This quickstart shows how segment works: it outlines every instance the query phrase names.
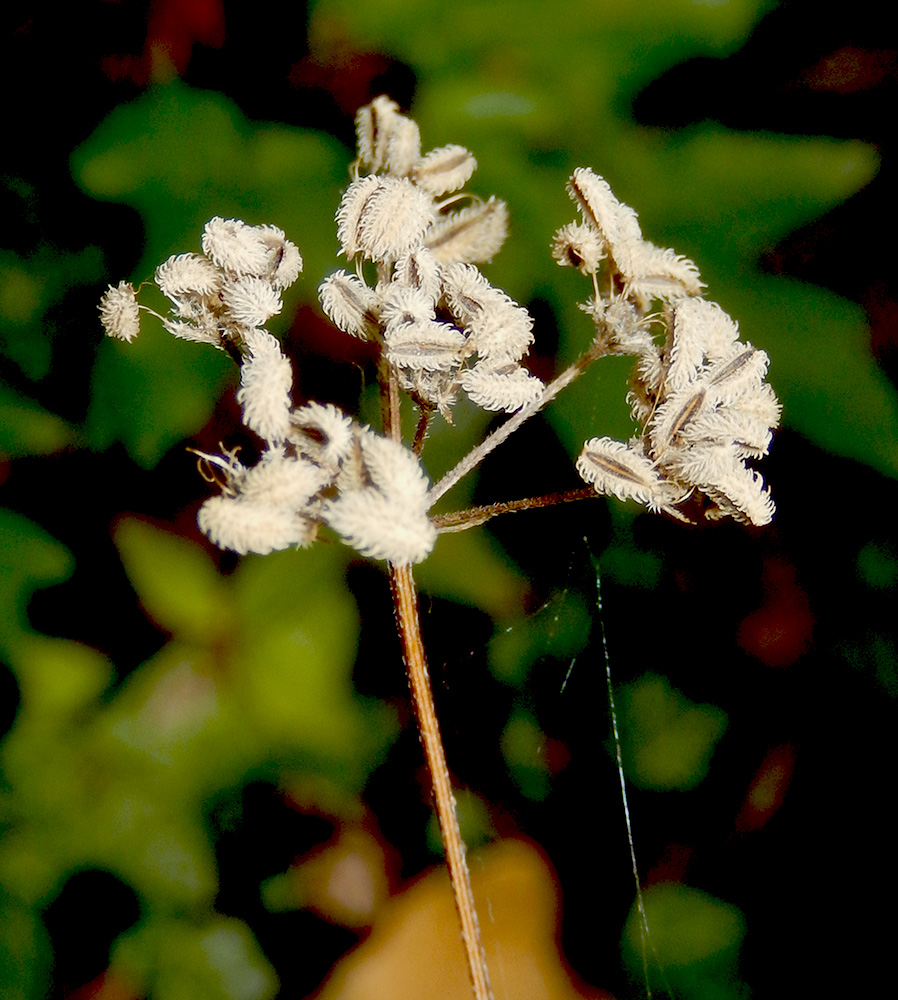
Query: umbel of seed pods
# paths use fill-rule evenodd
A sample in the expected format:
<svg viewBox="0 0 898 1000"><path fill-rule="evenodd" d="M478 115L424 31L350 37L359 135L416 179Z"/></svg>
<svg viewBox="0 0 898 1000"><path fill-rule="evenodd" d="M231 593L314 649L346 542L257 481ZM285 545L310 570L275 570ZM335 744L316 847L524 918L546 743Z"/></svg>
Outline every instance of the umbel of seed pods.
<svg viewBox="0 0 898 1000"><path fill-rule="evenodd" d="M362 554L399 564L420 562L432 551L438 533L428 513L434 495L417 453L328 404L292 404L292 365L264 324L282 308L281 295L303 269L299 251L278 227L215 217L204 227L200 253L175 254L157 268L154 281L171 303L170 315L159 318L169 334L225 350L241 363L238 397L245 425L264 441L257 464L246 467L231 453L201 456L203 473L221 489L199 511L199 526L217 545L241 553L264 553L312 543L323 524ZM358 159L335 217L341 251L354 269L332 272L319 286L322 309L342 332L379 344L383 365L423 412L451 421L452 407L462 395L483 409L508 413L515 429L572 379L567 372L546 387L522 363L534 338L530 314L487 280L477 266L499 251L507 232L507 207L494 197L484 200L461 192L477 165L472 153L454 144L423 154L417 125L384 96L358 112ZM580 475L598 491L686 519L679 508L690 497L710 519L730 516L752 525L768 523L775 508L761 477L746 463L767 453L780 406L765 379L768 355L740 340L737 326L719 306L700 297L704 287L694 263L644 240L634 211L617 200L606 182L587 168L576 170L567 188L582 217L555 233L553 256L592 278L593 295L582 307L595 323L595 336L585 358L621 353L636 357L628 398L638 430L628 442L595 436L586 442L576 464ZM106 291L100 313L107 334L128 342L138 333L140 305L133 285L122 282Z"/></svg>

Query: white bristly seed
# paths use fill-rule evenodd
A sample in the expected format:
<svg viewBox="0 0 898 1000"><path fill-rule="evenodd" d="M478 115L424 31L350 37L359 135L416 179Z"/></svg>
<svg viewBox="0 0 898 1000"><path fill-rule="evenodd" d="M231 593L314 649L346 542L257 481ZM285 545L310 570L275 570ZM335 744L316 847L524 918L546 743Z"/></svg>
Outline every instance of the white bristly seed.
<svg viewBox="0 0 898 1000"><path fill-rule="evenodd" d="M237 393L237 400L243 410L244 423L272 445L286 440L290 424L290 393L292 385L292 368L289 360L283 355L278 341L263 329L246 330L245 339L248 355L241 366L241 383Z"/></svg>
<svg viewBox="0 0 898 1000"><path fill-rule="evenodd" d="M100 301L100 318L106 335L130 343L139 333L139 309L134 288L129 282L121 281L115 286L110 285Z"/></svg>

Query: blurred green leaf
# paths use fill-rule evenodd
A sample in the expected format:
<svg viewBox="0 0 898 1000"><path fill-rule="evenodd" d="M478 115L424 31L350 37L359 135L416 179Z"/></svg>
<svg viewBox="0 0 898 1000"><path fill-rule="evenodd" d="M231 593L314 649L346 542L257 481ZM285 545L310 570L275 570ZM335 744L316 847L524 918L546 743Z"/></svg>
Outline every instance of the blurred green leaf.
<svg viewBox="0 0 898 1000"><path fill-rule="evenodd" d="M739 1000L746 995L746 986L739 980L737 964L745 929L742 914L737 908L699 890L680 884L665 883L649 887L643 894L649 939L643 941L639 912L635 905L631 911L624 932L624 955L632 975L641 981L645 962L654 968L656 964L671 995L686 1000Z"/></svg>
<svg viewBox="0 0 898 1000"><path fill-rule="evenodd" d="M546 752L546 738L534 716L528 711L518 708L512 714L502 734L501 745L503 756L512 778L524 796L534 801L544 801L551 789L551 777Z"/></svg>
<svg viewBox="0 0 898 1000"><path fill-rule="evenodd" d="M48 454L58 451L73 440L73 431L62 419L42 408L36 403L14 391L0 382L0 457L14 458L32 454Z"/></svg>
<svg viewBox="0 0 898 1000"><path fill-rule="evenodd" d="M0 538L4 539L0 551L0 608L4 609L0 619L0 649L8 649L24 633L28 635L31 631L27 618L26 607L34 591L63 581L72 573L73 561L69 551L34 523L14 512L0 508Z"/></svg>
<svg viewBox="0 0 898 1000"><path fill-rule="evenodd" d="M490 810L486 802L478 795L468 789L462 789L455 792L456 807L462 838L468 851L473 851L486 845L497 835L490 816ZM445 851L437 815L433 810L427 825L426 832L428 846L433 854L443 855Z"/></svg>
<svg viewBox="0 0 898 1000"><path fill-rule="evenodd" d="M591 629L592 611L583 595L572 588L556 592L536 613L503 621L497 627L489 645L489 663L492 674L510 685L521 686L532 668L540 658L549 656L561 660L569 660L577 656L587 645Z"/></svg>
<svg viewBox="0 0 898 1000"><path fill-rule="evenodd" d="M7 1000L33 1000L46 995L51 958L48 936L41 922L32 909L24 906L0 888L0 995Z"/></svg>
<svg viewBox="0 0 898 1000"><path fill-rule="evenodd" d="M233 611L229 603L229 590L207 553L196 544L132 518L119 521L114 532L114 539L123 563L145 611L160 626L185 640L212 643L229 632Z"/></svg>
<svg viewBox="0 0 898 1000"><path fill-rule="evenodd" d="M34 634L22 637L15 647L11 659L18 677L23 705L45 720L55 720L67 718L93 703L109 684L113 673L112 665L105 656L90 647L75 641Z"/></svg>
<svg viewBox="0 0 898 1000"><path fill-rule="evenodd" d="M97 281L103 270L102 252L96 247L87 247L77 252L66 251L44 244L30 256L23 256L11 250L0 249L0 354L12 360L30 380L36 381L46 376L50 368L52 349L52 327L44 321L47 311L73 287Z"/></svg>
<svg viewBox="0 0 898 1000"><path fill-rule="evenodd" d="M693 703L671 687L666 678L648 673L623 689L619 700L623 735L623 755L629 777L637 786L662 790L688 790L699 784L706 775L715 745L725 731L727 718L723 711L711 705Z"/></svg>
<svg viewBox="0 0 898 1000"><path fill-rule="evenodd" d="M354 797L391 741L396 725L392 712L355 696L350 679L357 648L357 610L345 583L346 553L341 547L323 545L310 552L246 558L229 578L218 576L202 546L133 520L120 523L115 536L128 572L144 606L173 633L170 641L103 702L112 669L103 656L74 642L37 636L22 624L11 632L12 662L20 676L22 706L0 752L10 811L6 834L0 845L0 881L26 900L38 901L52 894L67 871L84 866L104 867L134 886L150 908L210 906L217 887L214 853L203 818L207 801L225 787L237 787L251 773L270 773L275 780L297 768L309 779L316 775ZM65 552L23 519L7 513L8 557L4 598L22 609L33 587L62 577L71 565Z"/></svg>
<svg viewBox="0 0 898 1000"><path fill-rule="evenodd" d="M276 995L279 985L276 975L246 925L235 918L216 916L199 923L169 920L147 921L119 940L113 952L111 966L127 982L137 983L139 992L156 1000L268 1000Z"/></svg>
<svg viewBox="0 0 898 1000"><path fill-rule="evenodd" d="M424 563L415 567L415 577L422 590L430 594L480 608L493 617L503 617L520 606L526 583L506 557L500 554L484 533L478 530L442 534L433 552Z"/></svg>

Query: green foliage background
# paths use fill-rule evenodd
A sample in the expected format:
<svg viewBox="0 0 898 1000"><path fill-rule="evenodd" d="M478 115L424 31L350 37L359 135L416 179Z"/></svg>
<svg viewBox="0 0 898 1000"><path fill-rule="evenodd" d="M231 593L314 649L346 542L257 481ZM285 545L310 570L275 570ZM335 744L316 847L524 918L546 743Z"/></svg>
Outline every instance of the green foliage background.
<svg viewBox="0 0 898 1000"><path fill-rule="evenodd" d="M98 867L134 889L142 917L113 947L110 960L151 997L259 1000L277 995L278 977L246 923L215 911L218 883L210 801L261 777L338 816L350 816L399 731L395 709L352 689L361 621L346 575L353 555L335 546L244 559L227 575L178 512L167 524L133 492L106 526L88 522L79 561L102 543L89 532L109 531L136 600L164 639L155 653L127 674L99 648L34 627L29 610L34 593L79 577L74 555L29 511L22 477L58 462L60 503L87 503L107 482L67 480L79 455L96 471L105 455L141 470L170 469L165 457L202 432L236 380L224 358L167 336L150 322L134 345L101 341L93 308L67 318L79 352L93 352L89 408L55 407L40 385L65 357L55 310L96 299L107 281L142 280L170 253L197 248L201 226L213 214L277 223L301 246L306 269L274 331L286 335L295 309L314 300L317 281L339 263L332 219L353 153L331 134L249 118L229 95L173 79L155 82L110 110L71 150L70 175L84 196L137 212L144 240L133 275L120 274L102 246L39 244L0 250L0 448L16 501L0 513L0 654L14 677L21 701L0 753L0 993L11 998L41 998L52 981L52 952L42 916L73 871ZM441 6L401 0L323 0L309 5L309 45L323 63L342 48L388 54L415 72L414 114L427 147L458 141L477 154L476 191L508 200L512 235L488 274L520 301L543 300L558 317L561 361L578 354L590 336L582 277L553 265L547 249L554 229L574 216L564 185L573 167L590 164L639 215L646 237L698 261L713 299L739 319L744 336L772 356L771 380L784 404L784 426L828 454L860 464L890 480L898 471L898 414L894 388L873 359L860 306L819 287L757 269L761 253L862 189L877 174L877 151L861 141L731 131L711 121L672 131L635 124L629 105L641 88L687 58L733 54L772 5L756 0L701 4L678 0L583 0L551 7L535 0L462 0ZM511 709L494 735L516 788L530 802L549 797L553 778L538 756L545 736L528 684L545 657L572 658L590 646L594 594L560 595L562 614L523 615L528 574L483 532L445 537L417 576L429 597L477 608L495 623L489 658L494 677L511 692ZM726 726L725 710L681 694L658 672L635 676L621 698L630 776L636 787L685 791L700 785ZM649 908L676 996L727 998L742 995L736 956L745 929L738 909L686 886L653 894ZM622 385L626 367L612 361L577 384L548 414L552 428L570 457L594 433L631 434ZM614 509L615 538L604 554L611 578L639 590L662 578L664 555L634 540L632 512ZM428 449L435 477L483 431L483 419L463 413L451 439ZM28 184L12 172L6 189L25 198ZM636 933L627 927L625 959Z"/></svg>

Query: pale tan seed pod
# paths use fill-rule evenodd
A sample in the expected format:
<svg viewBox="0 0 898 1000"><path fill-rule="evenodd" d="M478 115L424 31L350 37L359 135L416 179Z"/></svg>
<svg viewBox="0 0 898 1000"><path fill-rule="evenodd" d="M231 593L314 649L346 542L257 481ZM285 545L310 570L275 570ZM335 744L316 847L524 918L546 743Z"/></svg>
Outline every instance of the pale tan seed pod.
<svg viewBox="0 0 898 1000"><path fill-rule="evenodd" d="M356 447L352 419L332 404L322 404L313 402L291 412L288 438L298 452L326 469L335 476L342 463L350 457Z"/></svg>
<svg viewBox="0 0 898 1000"><path fill-rule="evenodd" d="M395 130L397 119L401 117L397 104L384 95L380 95L371 102L358 110L355 118L358 154L361 164L373 172L383 169L386 164L390 140Z"/></svg>
<svg viewBox="0 0 898 1000"><path fill-rule="evenodd" d="M427 319L408 323L399 323L387 327L385 332L386 360L395 367L426 371L448 371L458 367L461 363L466 340L462 332L450 324Z"/></svg>
<svg viewBox="0 0 898 1000"><path fill-rule="evenodd" d="M715 361L729 355L739 338L739 326L717 303L698 298L685 298L675 301L671 307L670 334L671 338L669 378L678 385L692 377L691 370L696 369L705 361Z"/></svg>
<svg viewBox="0 0 898 1000"><path fill-rule="evenodd" d="M321 517L341 538L344 542L369 558L384 559L394 564L416 564L426 559L435 545L437 533L421 504L415 506L400 498L386 495L374 489L363 489L344 493L324 506Z"/></svg>
<svg viewBox="0 0 898 1000"><path fill-rule="evenodd" d="M342 198L336 214L337 234L343 253L350 261L360 249L361 218L368 201L380 187L381 179L373 174L352 181Z"/></svg>
<svg viewBox="0 0 898 1000"><path fill-rule="evenodd" d="M192 322L168 318L163 319L163 326L166 331L177 338L193 342L210 344L218 349L224 349L224 341L217 317L206 309Z"/></svg>
<svg viewBox="0 0 898 1000"><path fill-rule="evenodd" d="M249 353L241 366L240 387L237 392L237 401L242 406L244 423L269 443L275 444L283 441L287 438L290 426L290 395L293 377L291 363L283 354L277 340L262 329L248 329L245 333L245 343Z"/></svg>
<svg viewBox="0 0 898 1000"><path fill-rule="evenodd" d="M661 248L644 240L640 247L633 250L631 262L631 273L626 275L631 293L645 298L668 301L687 296L698 296L705 287L699 276L698 268L692 261L670 249Z"/></svg>
<svg viewBox="0 0 898 1000"><path fill-rule="evenodd" d="M415 506L426 498L429 484L418 457L410 450L398 442L377 433L366 427L357 429L357 438L368 477L371 483L387 496L408 498Z"/></svg>
<svg viewBox="0 0 898 1000"><path fill-rule="evenodd" d="M191 295L207 299L218 294L222 284L222 273L208 257L193 253L184 253L171 256L156 268L155 281L160 290L170 299L174 301L184 296Z"/></svg>
<svg viewBox="0 0 898 1000"><path fill-rule="evenodd" d="M484 409L495 412L502 411L511 413L537 401L544 392L545 387L542 381L520 366L512 364L498 368L482 363L460 373L459 382L471 401Z"/></svg>
<svg viewBox="0 0 898 1000"><path fill-rule="evenodd" d="M488 361L495 366L521 360L533 342L532 318L526 310L515 303L504 294L473 318L468 325L469 341L481 359Z"/></svg>
<svg viewBox="0 0 898 1000"><path fill-rule="evenodd" d="M307 546L315 539L317 527L315 521L284 507L277 507L228 496L215 496L205 501L198 513L198 524L201 530L218 547L231 550L241 555L251 553L263 555L293 547Z"/></svg>
<svg viewBox="0 0 898 1000"><path fill-rule="evenodd" d="M634 254L638 252L643 240L636 213L628 206L618 201L607 182L588 168L577 168L568 183L568 192L580 209L585 222L593 226L605 245L607 251L622 274L629 277L634 273Z"/></svg>
<svg viewBox="0 0 898 1000"><path fill-rule="evenodd" d="M392 130L388 138L385 162L385 167L388 174L394 177L409 177L413 172L413 168L420 158L421 154L421 144L418 124L411 119L401 115L396 115L392 122Z"/></svg>
<svg viewBox="0 0 898 1000"><path fill-rule="evenodd" d="M693 419L700 413L707 401L707 393L704 388L690 384L667 395L665 399L655 410L647 427L653 455L658 459L674 444L679 436Z"/></svg>
<svg viewBox="0 0 898 1000"><path fill-rule="evenodd" d="M491 197L488 201L479 203L451 214L439 217L426 233L424 244L440 263L471 263L489 261L499 250L507 237L508 225L507 207L503 201Z"/></svg>
<svg viewBox="0 0 898 1000"><path fill-rule="evenodd" d="M377 297L371 288L354 274L340 270L326 277L319 286L319 299L325 313L338 329L345 333L363 340L369 340L377 334L379 327L377 312Z"/></svg>
<svg viewBox="0 0 898 1000"><path fill-rule="evenodd" d="M383 178L378 190L368 199L360 220L359 245L362 253L373 260L393 260L420 245L424 234L435 218L435 211L431 199L406 179Z"/></svg>
<svg viewBox="0 0 898 1000"><path fill-rule="evenodd" d="M603 250L604 242L595 228L584 224L570 223L558 229L554 237L551 251L554 259L562 266L574 266L584 275L594 275L605 258Z"/></svg>
<svg viewBox="0 0 898 1000"><path fill-rule="evenodd" d="M277 291L282 291L294 283L302 271L303 261L298 248L286 237L284 231L275 226L267 224L253 227L259 239L268 248L268 259L265 273L259 276L266 277Z"/></svg>
<svg viewBox="0 0 898 1000"><path fill-rule="evenodd" d="M305 458L288 456L281 448L267 450L256 465L246 470L239 483L239 492L242 497L256 503L298 511L307 507L311 499L331 483L331 477L327 470Z"/></svg>
<svg viewBox="0 0 898 1000"><path fill-rule="evenodd" d="M420 247L409 253L397 258L394 268L393 283L416 289L423 293L432 304L436 303L441 293L441 267L431 252L424 247Z"/></svg>
<svg viewBox="0 0 898 1000"><path fill-rule="evenodd" d="M205 225L201 243L203 251L218 267L233 274L259 276L265 273L269 263L269 249L252 226L249 226L241 220L215 217Z"/></svg>
<svg viewBox="0 0 898 1000"><path fill-rule="evenodd" d="M431 199L406 179L370 175L353 182L344 196L337 214L338 235L344 254L351 259L358 251L371 260L393 260L420 245L423 235L434 220L435 212Z"/></svg>
<svg viewBox="0 0 898 1000"><path fill-rule="evenodd" d="M222 285L221 298L227 310L228 317L240 326L261 327L273 316L281 311L282 302L279 294L269 281L255 276L245 275L227 281Z"/></svg>
<svg viewBox="0 0 898 1000"><path fill-rule="evenodd" d="M459 145L449 145L430 151L416 164L412 173L413 180L432 195L438 197L461 188L469 180L477 166L476 158L466 149Z"/></svg>
<svg viewBox="0 0 898 1000"><path fill-rule="evenodd" d="M671 488L657 472L651 460L641 451L631 445L606 437L596 437L586 442L577 461L576 468L581 477L601 494L611 495L623 500L633 499L653 510L667 509L672 500Z"/></svg>
<svg viewBox="0 0 898 1000"><path fill-rule="evenodd" d="M421 289L394 281L381 288L380 320L387 326L405 323L423 322L434 319L434 301Z"/></svg>
<svg viewBox="0 0 898 1000"><path fill-rule="evenodd" d="M664 472L671 477L695 487L717 504L718 511L709 511L706 516L713 520L728 515L743 523L761 526L771 522L775 512L775 505L761 475L743 464L738 448L734 442L721 443L708 443L698 446L670 450L663 463Z"/></svg>

